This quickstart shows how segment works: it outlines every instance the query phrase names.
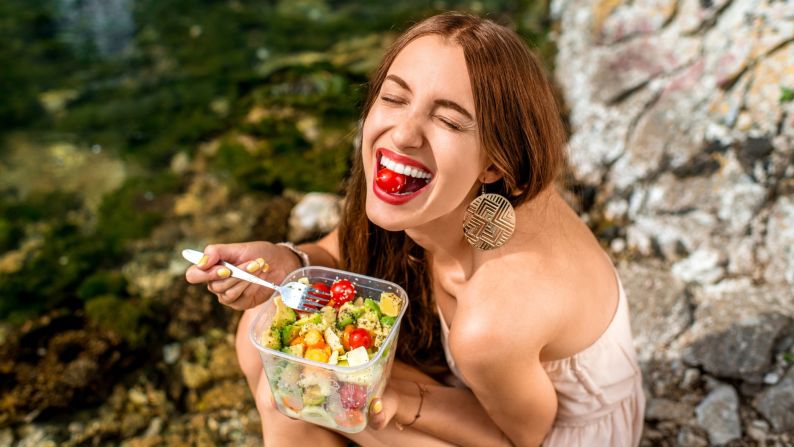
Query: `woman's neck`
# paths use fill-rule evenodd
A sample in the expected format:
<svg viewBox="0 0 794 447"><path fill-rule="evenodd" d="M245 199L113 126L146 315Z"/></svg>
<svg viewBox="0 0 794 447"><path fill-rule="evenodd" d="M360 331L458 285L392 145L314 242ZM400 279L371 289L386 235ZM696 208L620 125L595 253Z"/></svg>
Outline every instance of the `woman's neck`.
<svg viewBox="0 0 794 447"><path fill-rule="evenodd" d="M437 266L459 267L466 278L470 277L477 259L484 253L472 247L466 240L463 233L463 220L468 202L445 216L416 228L405 230L406 234L429 253ZM535 236L549 229L549 225L559 224L559 212L550 213L548 212L562 201L554 187L550 187L543 191L531 201L520 206L516 210L517 220L520 225L513 237L525 238Z"/></svg>
<svg viewBox="0 0 794 447"><path fill-rule="evenodd" d="M462 223L465 212L465 206L460 206L451 213L419 227L405 230L406 234L426 251L437 265L459 265L466 273L470 272L474 254L474 249L465 240Z"/></svg>

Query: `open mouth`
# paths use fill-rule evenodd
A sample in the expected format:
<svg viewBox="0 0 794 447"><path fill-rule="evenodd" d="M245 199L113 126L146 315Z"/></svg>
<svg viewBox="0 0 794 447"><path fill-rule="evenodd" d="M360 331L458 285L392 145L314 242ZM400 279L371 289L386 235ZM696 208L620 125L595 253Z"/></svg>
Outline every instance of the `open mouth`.
<svg viewBox="0 0 794 447"><path fill-rule="evenodd" d="M383 193L393 199L407 199L414 196L431 182L433 175L427 168L414 161L385 149L378 149L377 154L378 163L373 187L377 193Z"/></svg>

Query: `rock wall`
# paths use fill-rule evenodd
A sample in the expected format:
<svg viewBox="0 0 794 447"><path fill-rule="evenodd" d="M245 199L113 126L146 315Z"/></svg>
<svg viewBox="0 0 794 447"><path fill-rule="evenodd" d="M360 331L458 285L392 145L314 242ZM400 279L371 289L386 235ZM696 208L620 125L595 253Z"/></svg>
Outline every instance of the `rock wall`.
<svg viewBox="0 0 794 447"><path fill-rule="evenodd" d="M735 0L557 0L552 3L553 16L559 24L556 75L571 115L570 159L576 184L596 191L594 203L585 216L596 226L614 228L605 235L616 258L631 302L636 345L644 368L649 401L645 443L671 439L673 445L699 445L744 442L789 445L794 442L794 346L794 92L794 2Z"/></svg>

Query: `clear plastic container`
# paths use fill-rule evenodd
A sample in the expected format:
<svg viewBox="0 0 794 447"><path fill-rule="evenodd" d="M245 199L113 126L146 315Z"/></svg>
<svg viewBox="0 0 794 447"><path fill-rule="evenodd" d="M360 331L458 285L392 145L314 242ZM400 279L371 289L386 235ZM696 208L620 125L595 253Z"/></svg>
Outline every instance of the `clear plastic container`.
<svg viewBox="0 0 794 447"><path fill-rule="evenodd" d="M329 283L337 279L347 279L354 284L358 297L364 297L379 301L382 292L392 292L401 298L403 304L391 330L377 352L367 363L353 367L328 364L296 357L286 353L265 347L260 341L262 334L269 330L275 309L272 299L267 302L251 324L248 336L259 351L263 365L277 408L285 415L337 430L352 433L360 432L367 426L369 406L372 399L381 395L387 383L394 357L400 323L408 304L407 293L399 286L390 282L349 272L322 267L310 266L293 271L284 279L283 284L306 277L313 282L319 280Z"/></svg>

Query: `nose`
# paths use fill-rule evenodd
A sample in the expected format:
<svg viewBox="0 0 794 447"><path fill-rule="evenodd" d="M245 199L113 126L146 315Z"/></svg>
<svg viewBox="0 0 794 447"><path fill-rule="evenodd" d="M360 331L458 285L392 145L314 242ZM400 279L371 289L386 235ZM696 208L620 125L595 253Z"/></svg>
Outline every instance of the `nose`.
<svg viewBox="0 0 794 447"><path fill-rule="evenodd" d="M392 134L392 140L396 148L402 149L411 148L417 148L421 146L423 141L423 133L420 121L418 119L414 114L407 114L395 127Z"/></svg>

